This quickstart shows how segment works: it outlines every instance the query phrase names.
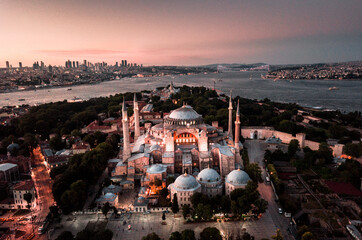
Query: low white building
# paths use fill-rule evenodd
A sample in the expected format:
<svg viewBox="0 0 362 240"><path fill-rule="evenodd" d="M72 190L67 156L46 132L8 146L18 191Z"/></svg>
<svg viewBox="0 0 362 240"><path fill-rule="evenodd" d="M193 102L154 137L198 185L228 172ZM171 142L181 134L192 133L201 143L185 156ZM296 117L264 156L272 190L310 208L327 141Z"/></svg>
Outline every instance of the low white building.
<svg viewBox="0 0 362 240"><path fill-rule="evenodd" d="M34 209L36 206L36 192L34 184L35 183L31 180L27 180L16 184L13 188L13 192L15 208L20 209L28 209L28 203L24 198L24 194L29 193L32 195L31 203L30 204L30 209Z"/></svg>
<svg viewBox="0 0 362 240"><path fill-rule="evenodd" d="M225 191L226 195L230 195L230 194L233 190L241 188L245 188L249 180L250 181L251 180L249 176L245 171L238 169L236 170L234 170L227 175L225 179Z"/></svg>
<svg viewBox="0 0 362 240"><path fill-rule="evenodd" d="M223 184L220 176L217 172L216 170L209 168L204 168L198 175L196 179L201 185L201 192L204 194L210 196L208 197L213 197L217 195L222 195Z"/></svg>
<svg viewBox="0 0 362 240"><path fill-rule="evenodd" d="M179 206L180 208L184 205L192 206L191 205L191 198L193 194L197 192L201 192L201 186L192 175L186 173L176 178L175 182L169 185L168 188L170 190L171 196L171 201L173 201L174 195L175 194L176 194Z"/></svg>

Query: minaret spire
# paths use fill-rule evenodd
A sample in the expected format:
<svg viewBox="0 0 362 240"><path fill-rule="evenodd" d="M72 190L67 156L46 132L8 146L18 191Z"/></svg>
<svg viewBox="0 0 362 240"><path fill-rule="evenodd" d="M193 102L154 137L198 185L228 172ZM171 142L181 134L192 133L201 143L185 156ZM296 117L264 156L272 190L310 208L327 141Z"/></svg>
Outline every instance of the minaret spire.
<svg viewBox="0 0 362 240"><path fill-rule="evenodd" d="M240 123L241 125L240 118L240 112L239 105L239 101L238 99L237 108L236 114L235 129L235 147L238 152L240 151L239 143L240 137Z"/></svg>
<svg viewBox="0 0 362 240"><path fill-rule="evenodd" d="M229 112L228 127L228 136L231 137L232 137L233 133L232 132L232 113L233 109L232 104L232 90L230 90L229 109L228 107Z"/></svg>
<svg viewBox="0 0 362 240"><path fill-rule="evenodd" d="M140 135L140 125L139 112L139 108L137 100L136 93L134 93L134 125L135 123L134 132L134 141L136 141Z"/></svg>
<svg viewBox="0 0 362 240"><path fill-rule="evenodd" d="M130 141L129 130L129 123L127 113L127 109L125 104L125 100L123 97L122 112L122 119L123 137L123 161L126 161L131 155Z"/></svg>

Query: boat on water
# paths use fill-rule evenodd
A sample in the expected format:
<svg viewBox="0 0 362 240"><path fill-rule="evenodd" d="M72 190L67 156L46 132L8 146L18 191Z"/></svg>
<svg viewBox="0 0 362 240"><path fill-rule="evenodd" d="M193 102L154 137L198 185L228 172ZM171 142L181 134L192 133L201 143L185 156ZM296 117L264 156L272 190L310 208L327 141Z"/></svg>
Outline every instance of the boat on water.
<svg viewBox="0 0 362 240"><path fill-rule="evenodd" d="M83 99L75 96L76 97L74 97L71 99L67 101L71 103L77 102L80 102L85 101Z"/></svg>
<svg viewBox="0 0 362 240"><path fill-rule="evenodd" d="M21 98L22 99L18 99L18 101L25 101L25 99Z"/></svg>
<svg viewBox="0 0 362 240"><path fill-rule="evenodd" d="M339 88L335 86L331 87L330 86L329 90L339 90Z"/></svg>
<svg viewBox="0 0 362 240"><path fill-rule="evenodd" d="M71 91L72 89L73 88L68 88L67 91Z"/></svg>

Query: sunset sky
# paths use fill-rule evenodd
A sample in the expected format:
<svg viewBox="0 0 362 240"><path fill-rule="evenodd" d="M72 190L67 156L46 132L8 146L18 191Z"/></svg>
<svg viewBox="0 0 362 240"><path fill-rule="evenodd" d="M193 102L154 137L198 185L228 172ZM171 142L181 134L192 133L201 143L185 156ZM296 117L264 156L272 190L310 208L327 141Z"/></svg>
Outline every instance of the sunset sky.
<svg viewBox="0 0 362 240"><path fill-rule="evenodd" d="M35 61L44 61L46 65L63 65L66 60L82 61L86 59L92 62L105 61L112 64L123 59L145 65L197 65L215 63L244 63L263 62L271 64L331 62L341 61L362 60L362 0L356 0L181 0L134 0L130 1L114 0L28 0L0 0L0 67L4 67L7 60L15 67L20 60L25 65L30 65Z"/></svg>

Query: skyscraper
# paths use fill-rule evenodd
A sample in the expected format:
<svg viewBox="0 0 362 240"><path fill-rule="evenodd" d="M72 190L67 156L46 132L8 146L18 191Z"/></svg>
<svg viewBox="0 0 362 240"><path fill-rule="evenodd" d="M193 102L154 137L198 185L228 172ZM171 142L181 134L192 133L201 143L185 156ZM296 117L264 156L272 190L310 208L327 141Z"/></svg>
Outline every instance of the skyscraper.
<svg viewBox="0 0 362 240"><path fill-rule="evenodd" d="M19 68L22 69L22 62L19 62Z"/></svg>
<svg viewBox="0 0 362 240"><path fill-rule="evenodd" d="M9 65L9 61L6 61L6 67L8 70L10 66Z"/></svg>
<svg viewBox="0 0 362 240"><path fill-rule="evenodd" d="M73 61L73 68L75 68L75 61Z"/></svg>
<svg viewBox="0 0 362 240"><path fill-rule="evenodd" d="M79 68L79 61L76 61L76 67Z"/></svg>
<svg viewBox="0 0 362 240"><path fill-rule="evenodd" d="M87 60L84 60L84 66L87 66Z"/></svg>
<svg viewBox="0 0 362 240"><path fill-rule="evenodd" d="M124 60L124 66L127 67L128 65L127 64L127 60Z"/></svg>
<svg viewBox="0 0 362 240"><path fill-rule="evenodd" d="M41 68L43 71L44 67L44 63L45 62L41 61Z"/></svg>

